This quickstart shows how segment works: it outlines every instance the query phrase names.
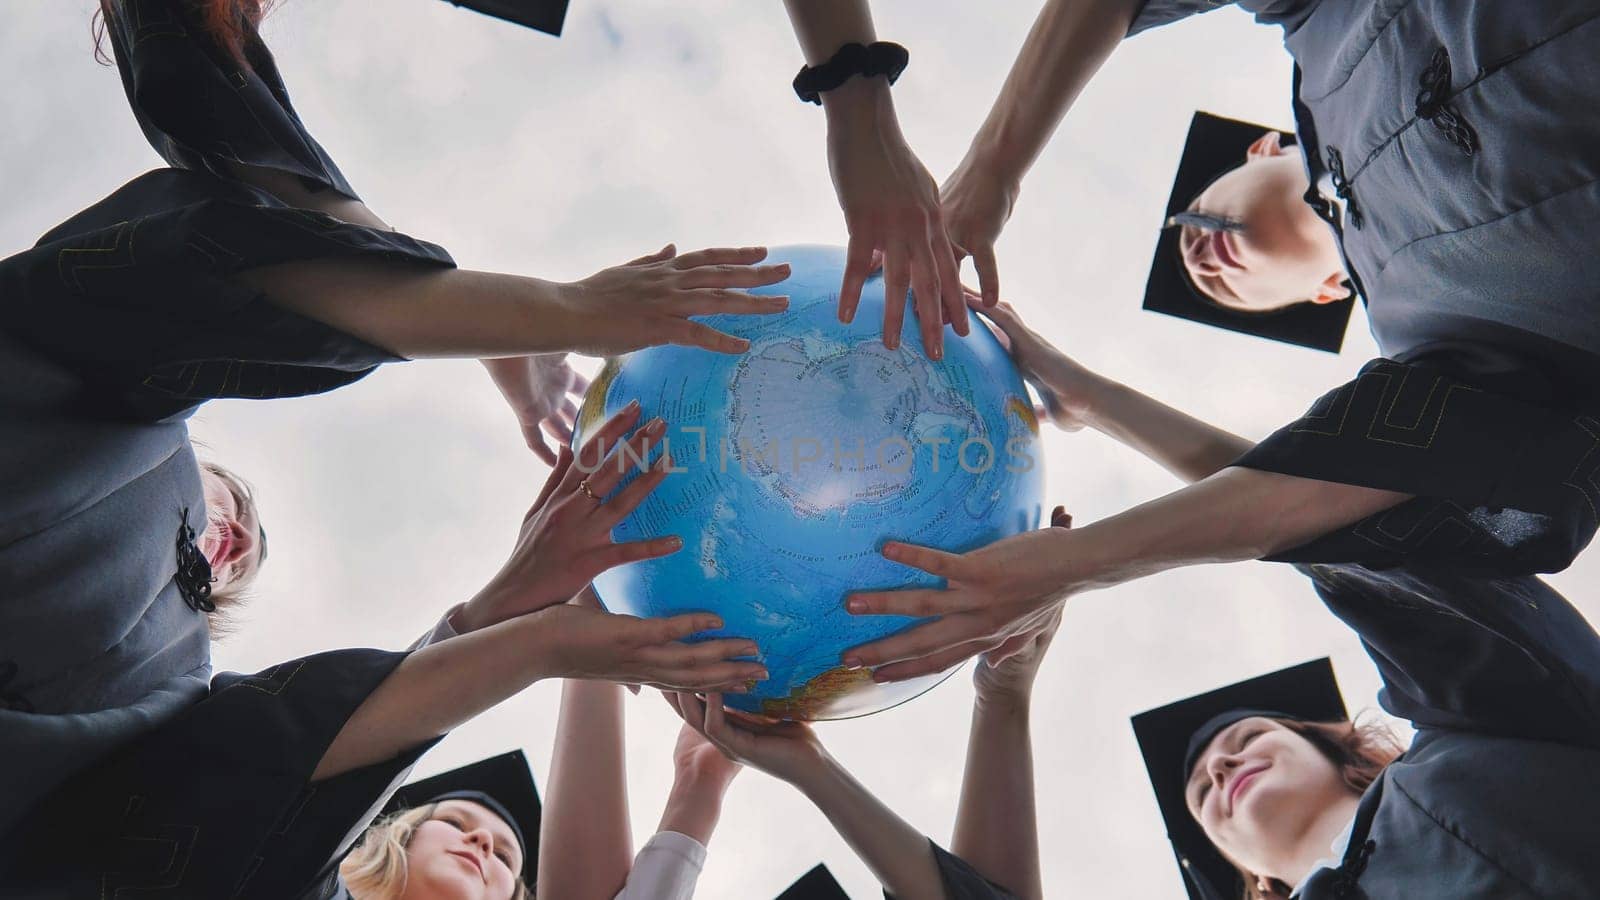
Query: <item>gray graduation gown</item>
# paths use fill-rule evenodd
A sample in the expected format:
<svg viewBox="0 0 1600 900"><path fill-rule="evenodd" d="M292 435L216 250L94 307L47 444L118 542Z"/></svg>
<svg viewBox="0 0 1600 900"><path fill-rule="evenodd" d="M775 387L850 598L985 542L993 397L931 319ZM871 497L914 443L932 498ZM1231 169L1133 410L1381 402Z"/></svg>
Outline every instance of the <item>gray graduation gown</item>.
<svg viewBox="0 0 1600 900"><path fill-rule="evenodd" d="M0 835L67 776L204 697L211 672L205 616L184 601L176 581L178 527L205 528L205 511L197 466L184 421L200 403L215 397L269 398L312 394L353 382L396 355L279 308L229 279L233 272L296 259L363 258L434 267L454 265L444 249L404 235L348 225L316 212L288 207L271 195L221 176L224 159L289 172L309 185L353 197L348 184L294 113L270 55L253 34L246 41L249 68L232 63L201 39L178 1L126 0L108 28L134 111L154 147L175 167L148 172L46 234L35 247L0 262L0 590Z"/></svg>

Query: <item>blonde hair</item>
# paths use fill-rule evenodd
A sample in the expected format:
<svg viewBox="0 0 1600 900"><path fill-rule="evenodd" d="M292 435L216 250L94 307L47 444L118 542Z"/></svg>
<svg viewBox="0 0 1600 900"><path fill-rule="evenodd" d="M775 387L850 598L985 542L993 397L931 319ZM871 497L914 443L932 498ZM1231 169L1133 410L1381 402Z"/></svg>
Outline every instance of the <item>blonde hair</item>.
<svg viewBox="0 0 1600 900"><path fill-rule="evenodd" d="M339 872L350 895L357 900L395 900L405 892L407 873L407 848L414 833L422 823L431 819L439 804L433 803L394 813L379 819L369 826L356 846L339 865ZM512 900L534 900L534 894L519 877L515 877Z"/></svg>
<svg viewBox="0 0 1600 900"><path fill-rule="evenodd" d="M258 575L260 567L259 563L242 578L238 578L212 593L209 597L216 608L207 614L208 629L213 640L220 640L232 634L236 625L232 611L242 607L249 596L248 589ZM202 470L213 475L223 482L240 500L242 507L257 511L257 505L252 485L235 472L213 461L203 460L199 464Z"/></svg>

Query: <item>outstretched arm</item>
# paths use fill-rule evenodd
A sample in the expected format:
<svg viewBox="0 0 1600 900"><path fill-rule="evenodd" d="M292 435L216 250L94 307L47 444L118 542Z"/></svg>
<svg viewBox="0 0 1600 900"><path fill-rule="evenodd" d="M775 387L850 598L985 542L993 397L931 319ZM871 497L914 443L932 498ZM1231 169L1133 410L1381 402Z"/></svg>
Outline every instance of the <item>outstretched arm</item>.
<svg viewBox="0 0 1600 900"><path fill-rule="evenodd" d="M1022 179L1053 134L1070 105L1123 38L1144 0L1051 0L1045 4L1028 35L987 118L977 132L966 155L942 189L942 203L951 240L974 258L985 306L992 306L999 300L999 284L993 248L1018 196Z"/></svg>
<svg viewBox="0 0 1600 900"><path fill-rule="evenodd" d="M903 298L912 289L924 348L931 359L943 358L943 321L949 321L958 335L967 335L970 323L960 295L958 259L945 231L936 183L902 136L887 78L854 76L835 89L820 93L826 117L830 171L849 233L847 259L839 296L839 318L847 323L853 320L863 285L874 269L874 251L881 251L886 297ZM785 0L785 5L809 66L826 62L846 43L870 44L878 40L866 0ZM904 319L904 302L885 303L883 341L891 350L899 346Z"/></svg>
<svg viewBox="0 0 1600 900"><path fill-rule="evenodd" d="M996 665L981 657L974 670L975 696L959 805L950 850L989 880L1004 885L1021 900L1034 900L1043 896L1038 839L1030 723L1032 689L1038 669L1060 622L1059 611L1043 630L1028 639L1008 658ZM1072 520L1059 505L1052 513L1052 527L1069 528Z"/></svg>
<svg viewBox="0 0 1600 900"><path fill-rule="evenodd" d="M686 722L730 758L759 769L796 786L818 808L891 894L908 898L944 897L942 881L929 840L887 807L824 750L809 727L798 723L766 724L734 719L725 712L720 694L710 693L704 700L690 693L668 694L668 699Z"/></svg>
<svg viewBox="0 0 1600 900"><path fill-rule="evenodd" d="M581 900L611 900L626 882L633 860L626 785L623 692L617 684L571 680L564 682L553 755L541 820L537 883L543 895Z"/></svg>
<svg viewBox="0 0 1600 900"><path fill-rule="evenodd" d="M1071 532L1051 528L1025 533L961 555L889 541L882 551L887 558L946 579L947 588L860 593L847 600L851 613L938 616L938 620L845 653L845 665L874 667L876 680L894 681L940 671L980 652L993 651L1039 628L1068 596L1188 565L1242 561L1276 555L1405 501L1409 494L1230 466L1249 445L1240 439L1129 389L1100 380L1024 327L1008 305L985 312L1003 330L1013 354L1047 402L1049 418L1066 429L1090 424L1145 453L1189 482L1188 487Z"/></svg>
<svg viewBox="0 0 1600 900"><path fill-rule="evenodd" d="M235 274L235 281L262 292L271 302L408 358L517 356L570 350L600 357L665 343L695 346L720 352L742 352L749 344L688 317L713 314L771 314L787 309L786 297L754 296L737 289L774 284L788 277L788 265L756 266L767 255L764 248L720 248L679 255L670 244L662 250L569 284L530 277L455 269L425 269L415 265L374 260L318 259L264 266Z"/></svg>

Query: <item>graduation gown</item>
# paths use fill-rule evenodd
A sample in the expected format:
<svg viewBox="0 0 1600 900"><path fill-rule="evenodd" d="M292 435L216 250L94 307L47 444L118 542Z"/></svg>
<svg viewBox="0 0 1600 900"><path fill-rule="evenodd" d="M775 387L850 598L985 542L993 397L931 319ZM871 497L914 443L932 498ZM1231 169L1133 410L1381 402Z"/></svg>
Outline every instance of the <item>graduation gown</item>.
<svg viewBox="0 0 1600 900"><path fill-rule="evenodd" d="M1559 570L1592 537L1600 505L1600 257L1591 247L1600 219L1600 87L1600 0L1472 3L1449 0L1243 0L1237 4L1264 23L1280 26L1295 64L1293 99L1297 135L1312 187L1306 198L1334 229L1383 355L1239 461L1239 465L1287 474L1425 495L1405 510L1333 535L1289 561L1365 561L1382 564L1429 556L1482 567L1483 557L1512 556L1528 571ZM1148 0L1131 27L1131 35L1227 4L1212 0Z"/></svg>
<svg viewBox="0 0 1600 900"><path fill-rule="evenodd" d="M0 868L8 899L119 896L280 900L300 896L322 876L434 741L427 741L390 760L311 784L310 775L350 715L407 655L377 650L341 650L290 661L249 676L226 672L214 679L211 695L161 727L126 744L55 791L10 842L0 846Z"/></svg>
<svg viewBox="0 0 1600 900"><path fill-rule="evenodd" d="M1592 251L1592 237L1600 218L1600 119L1591 114L1600 102L1600 0L1527 0L1515 3L1462 3L1457 0L1241 0L1236 5L1284 31L1284 45L1294 59L1293 102L1297 137L1313 187L1307 198L1337 230L1348 271L1359 289L1382 354L1394 360L1438 344L1466 342L1512 349L1531 366L1544 368L1592 398L1600 387L1600 317L1595 311L1600 260ZM1134 34L1225 5L1228 0L1148 0L1129 29Z"/></svg>
<svg viewBox="0 0 1600 900"><path fill-rule="evenodd" d="M194 129L172 121L173 110L199 110L239 126L222 139L236 158L289 171L344 194L349 186L300 126L262 47L252 51L258 66L236 92L210 94L202 105L188 93L198 85L228 83L210 55L172 51L175 3L124 3L137 17L114 19L110 31L141 125L176 167L146 173L44 235L36 246L0 262L0 511L0 835L10 829L41 796L109 751L203 698L211 672L205 615L184 601L177 578L179 528L205 528L205 503L184 420L204 401L216 397L273 398L317 393L353 382L396 355L270 303L230 278L236 271L294 260L365 257L438 268L454 264L444 249L403 235L350 225L313 211L291 208L269 193L214 175ZM164 80L140 76L141 66L167 67Z"/></svg>

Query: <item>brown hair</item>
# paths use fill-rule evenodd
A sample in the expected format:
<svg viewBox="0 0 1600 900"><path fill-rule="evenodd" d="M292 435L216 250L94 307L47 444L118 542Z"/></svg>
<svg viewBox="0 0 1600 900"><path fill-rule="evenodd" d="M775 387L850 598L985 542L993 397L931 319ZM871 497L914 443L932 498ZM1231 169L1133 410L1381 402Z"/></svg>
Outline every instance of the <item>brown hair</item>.
<svg viewBox="0 0 1600 900"><path fill-rule="evenodd" d="M417 827L432 818L439 804L433 803L394 813L376 820L363 834L361 840L339 865L339 873L354 900L394 900L404 893L407 874L407 847ZM533 893L518 876L511 900L533 900Z"/></svg>
<svg viewBox="0 0 1600 900"><path fill-rule="evenodd" d="M196 18L212 40L238 64L248 67L245 55L245 40L247 35L255 30L274 4L276 0L184 0L189 13ZM119 0L100 0L100 8L92 19L92 34L94 39L96 60L109 65L112 60L104 53L103 42L107 22L116 16Z"/></svg>
<svg viewBox="0 0 1600 900"><path fill-rule="evenodd" d="M1311 722L1269 717L1273 721L1306 739L1338 768L1345 785L1358 795L1364 793L1377 779L1386 767L1402 754L1403 748L1393 731L1382 721L1349 721ZM1293 888L1280 879L1272 878L1258 879L1257 875L1235 864L1240 878L1244 885L1241 900L1287 900ZM1263 882L1267 889L1260 889Z"/></svg>

